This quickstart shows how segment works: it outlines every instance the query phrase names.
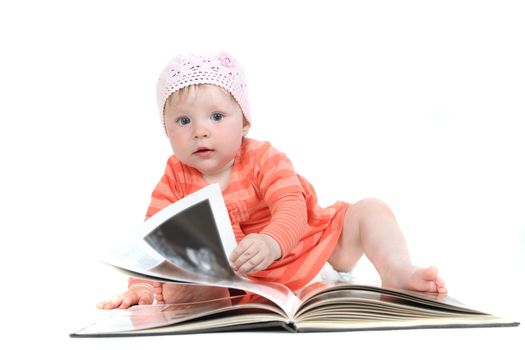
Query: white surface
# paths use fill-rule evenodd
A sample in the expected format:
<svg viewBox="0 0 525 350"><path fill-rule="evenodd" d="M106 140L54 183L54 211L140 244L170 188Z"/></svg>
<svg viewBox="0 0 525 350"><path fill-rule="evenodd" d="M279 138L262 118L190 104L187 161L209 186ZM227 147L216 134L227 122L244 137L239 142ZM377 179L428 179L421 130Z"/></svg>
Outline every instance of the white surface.
<svg viewBox="0 0 525 350"><path fill-rule="evenodd" d="M323 205L341 199L353 202L365 197L380 197L392 207L407 237L415 263L438 265L452 295L468 305L523 321L524 310L525 234L524 98L525 94L524 7L519 1L364 2L341 5L336 1L308 2L267 1L259 3L226 0L174 2L96 1L29 1L3 2L0 6L0 32L2 36L0 121L2 234L2 269L3 331L1 346L15 339L18 346L60 344L73 348L141 348L157 345L269 348L270 344L300 345L371 346L442 348L483 345L523 344L523 326L511 329L444 330L323 334L224 334L132 339L69 339L66 335L98 315L94 303L123 289L125 278L96 264L101 247L125 233L143 219L151 191L161 175L170 149L158 121L154 89L158 73L175 53L191 48L226 48L243 63L249 80L253 115L252 137L269 140L290 156L298 171L314 183ZM375 278L370 266L364 262L355 274Z"/></svg>

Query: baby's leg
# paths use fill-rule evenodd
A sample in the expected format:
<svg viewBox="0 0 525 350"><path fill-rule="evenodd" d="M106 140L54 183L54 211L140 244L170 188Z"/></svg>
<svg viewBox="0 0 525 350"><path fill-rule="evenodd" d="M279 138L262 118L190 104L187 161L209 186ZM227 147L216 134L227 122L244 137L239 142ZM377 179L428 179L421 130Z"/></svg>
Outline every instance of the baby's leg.
<svg viewBox="0 0 525 350"><path fill-rule="evenodd" d="M349 271L364 252L375 267L380 275L383 287L446 293L445 283L439 276L436 267L421 268L414 266L411 262L406 242L393 214L387 206L381 201L372 199L367 199L356 203L347 210L342 234L336 247L329 260L335 269L341 271Z"/></svg>

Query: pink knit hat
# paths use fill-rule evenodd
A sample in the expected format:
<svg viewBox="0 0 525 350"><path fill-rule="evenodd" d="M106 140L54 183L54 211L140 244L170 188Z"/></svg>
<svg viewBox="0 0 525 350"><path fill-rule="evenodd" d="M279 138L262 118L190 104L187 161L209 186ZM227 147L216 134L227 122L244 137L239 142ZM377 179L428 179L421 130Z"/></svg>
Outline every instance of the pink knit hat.
<svg viewBox="0 0 525 350"><path fill-rule="evenodd" d="M241 66L232 56L224 52L216 54L193 54L179 55L171 61L161 73L157 85L157 99L162 125L166 131L164 116L164 108L167 98L174 92L187 86L199 84L211 84L219 86L229 91L239 105L243 113L246 120L251 124L246 79Z"/></svg>

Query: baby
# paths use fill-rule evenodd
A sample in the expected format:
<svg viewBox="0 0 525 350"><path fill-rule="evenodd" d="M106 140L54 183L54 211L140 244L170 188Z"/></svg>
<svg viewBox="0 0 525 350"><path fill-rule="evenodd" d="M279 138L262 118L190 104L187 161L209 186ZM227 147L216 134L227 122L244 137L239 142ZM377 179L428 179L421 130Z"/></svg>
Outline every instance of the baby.
<svg viewBox="0 0 525 350"><path fill-rule="evenodd" d="M225 53L181 55L171 61L161 74L157 86L157 96L162 124L174 153L168 160L164 175L154 190L147 214L148 218L175 201L211 183L220 184L238 245L229 257L235 270L255 280L281 282L294 291L304 286L316 276L327 261L338 271L349 272L364 253L376 268L381 278L383 288L387 287L427 292L446 293L445 284L435 267L420 268L411 263L406 242L392 212L383 202L375 199L364 199L353 204L338 202L324 209L318 205L315 191L309 182L295 172L288 158L269 143L246 138L252 122L248 101L246 80L242 68L233 57ZM166 284L131 278L126 292L98 304L101 309L126 308L135 304L188 302L227 296L228 289L202 286Z"/></svg>

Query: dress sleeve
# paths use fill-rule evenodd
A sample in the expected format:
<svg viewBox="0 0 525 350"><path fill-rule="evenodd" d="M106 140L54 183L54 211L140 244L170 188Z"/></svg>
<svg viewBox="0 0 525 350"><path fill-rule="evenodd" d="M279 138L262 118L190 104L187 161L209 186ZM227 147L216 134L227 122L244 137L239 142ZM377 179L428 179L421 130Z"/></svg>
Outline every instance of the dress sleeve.
<svg viewBox="0 0 525 350"><path fill-rule="evenodd" d="M161 179L153 190L151 197L151 201L146 214L146 219L148 219L155 214L164 208L180 199L184 196L182 192L181 185L177 178L176 173L179 171L177 161L172 157L170 157L167 163L165 171Z"/></svg>
<svg viewBox="0 0 525 350"><path fill-rule="evenodd" d="M260 232L269 235L277 241L281 249L281 259L285 257L295 246L299 241L305 230L307 222L307 213L305 197L303 188L296 173L291 163L285 155L274 148L270 146L256 158L257 165L254 167L256 170L256 179L261 196L269 207L272 217L270 223Z"/></svg>

